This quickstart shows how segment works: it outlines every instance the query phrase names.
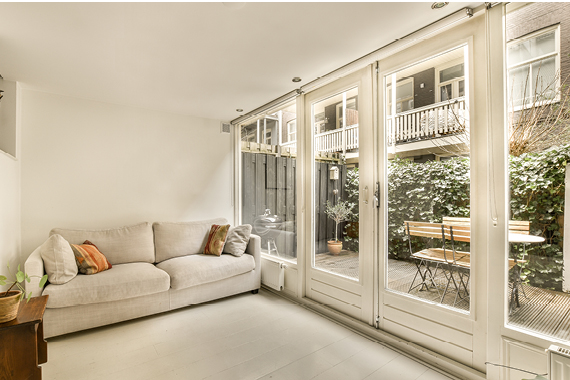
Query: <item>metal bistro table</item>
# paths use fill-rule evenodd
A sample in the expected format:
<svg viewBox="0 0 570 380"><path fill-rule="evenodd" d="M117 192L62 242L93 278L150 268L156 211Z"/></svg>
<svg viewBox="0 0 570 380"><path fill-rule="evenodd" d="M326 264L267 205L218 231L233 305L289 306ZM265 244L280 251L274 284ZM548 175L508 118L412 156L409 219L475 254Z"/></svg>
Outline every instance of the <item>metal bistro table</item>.
<svg viewBox="0 0 570 380"><path fill-rule="evenodd" d="M526 295L522 287L521 272L521 268L517 264L517 256L515 253L514 258L515 265L517 272L513 284L509 305L509 312L510 314L515 307L520 307L519 296L519 286L526 298ZM533 243L541 243L545 241L544 237L539 236L509 232L508 235L508 239L509 243L523 243L523 259L526 254L526 245Z"/></svg>

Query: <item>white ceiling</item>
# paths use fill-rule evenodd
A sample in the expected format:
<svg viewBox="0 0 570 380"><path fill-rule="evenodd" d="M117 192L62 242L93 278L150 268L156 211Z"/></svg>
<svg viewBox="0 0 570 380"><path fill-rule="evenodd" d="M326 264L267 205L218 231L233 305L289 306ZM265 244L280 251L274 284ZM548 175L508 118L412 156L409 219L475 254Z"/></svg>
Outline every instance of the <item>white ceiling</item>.
<svg viewBox="0 0 570 380"><path fill-rule="evenodd" d="M452 3L440 10L431 10L431 2L321 3L0 3L0 74L7 80L18 81L28 88L76 97L229 121L241 115L235 109L240 108L247 112L445 16L467 6L474 6L482 3ZM300 85L290 81L295 75L302 78Z"/></svg>

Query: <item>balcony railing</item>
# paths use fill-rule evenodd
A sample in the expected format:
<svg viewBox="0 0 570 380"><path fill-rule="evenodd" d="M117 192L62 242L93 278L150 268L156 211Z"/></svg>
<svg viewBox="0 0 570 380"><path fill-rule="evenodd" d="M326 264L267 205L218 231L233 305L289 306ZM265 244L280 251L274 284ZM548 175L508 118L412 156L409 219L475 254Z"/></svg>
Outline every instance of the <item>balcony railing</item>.
<svg viewBox="0 0 570 380"><path fill-rule="evenodd" d="M437 103L397 114L393 117L389 117L387 122L389 145L432 139L465 131L466 123L465 98L462 97ZM359 143L359 124L344 127L316 134L314 138L315 152L340 152L344 153L352 149L358 149ZM296 146L296 140L281 144L281 147L292 147Z"/></svg>
<svg viewBox="0 0 570 380"><path fill-rule="evenodd" d="M396 114L394 117L388 116L388 131L389 145L432 139L446 135L465 131L466 116L465 109L465 98L463 97L442 102Z"/></svg>

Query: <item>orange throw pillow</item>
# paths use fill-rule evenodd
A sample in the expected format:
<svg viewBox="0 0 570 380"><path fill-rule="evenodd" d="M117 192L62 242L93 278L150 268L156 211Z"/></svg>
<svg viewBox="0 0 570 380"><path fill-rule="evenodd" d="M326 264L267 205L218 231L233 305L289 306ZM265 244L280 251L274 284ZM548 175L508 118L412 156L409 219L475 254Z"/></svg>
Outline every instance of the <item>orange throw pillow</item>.
<svg viewBox="0 0 570 380"><path fill-rule="evenodd" d="M204 253L205 254L220 256L222 252L225 242L230 225L218 225L214 224L211 228L205 248Z"/></svg>
<svg viewBox="0 0 570 380"><path fill-rule="evenodd" d="M94 274L112 268L112 266L105 257L94 244L87 240L82 245L70 244L71 247L75 256L76 262L80 273L88 275Z"/></svg>

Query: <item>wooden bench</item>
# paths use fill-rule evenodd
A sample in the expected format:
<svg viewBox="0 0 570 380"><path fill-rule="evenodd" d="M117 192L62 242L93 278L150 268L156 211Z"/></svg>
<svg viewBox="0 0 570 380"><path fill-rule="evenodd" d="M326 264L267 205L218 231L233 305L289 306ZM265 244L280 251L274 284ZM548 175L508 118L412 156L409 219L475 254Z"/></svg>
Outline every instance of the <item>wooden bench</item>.
<svg viewBox="0 0 570 380"><path fill-rule="evenodd" d="M521 221L509 220L509 226L508 228L509 232L524 234L528 235L530 228L530 221ZM442 223L447 225L458 226L470 226L470 218L464 217L442 217Z"/></svg>

